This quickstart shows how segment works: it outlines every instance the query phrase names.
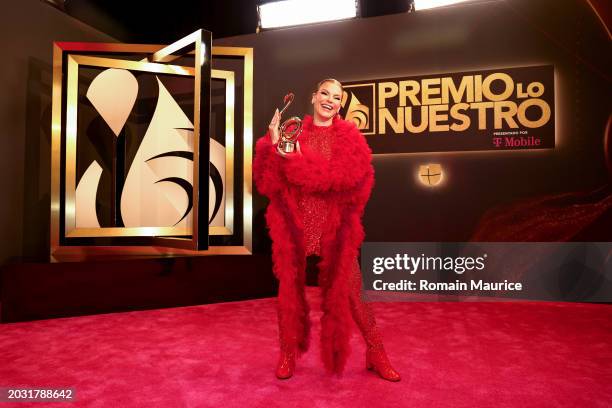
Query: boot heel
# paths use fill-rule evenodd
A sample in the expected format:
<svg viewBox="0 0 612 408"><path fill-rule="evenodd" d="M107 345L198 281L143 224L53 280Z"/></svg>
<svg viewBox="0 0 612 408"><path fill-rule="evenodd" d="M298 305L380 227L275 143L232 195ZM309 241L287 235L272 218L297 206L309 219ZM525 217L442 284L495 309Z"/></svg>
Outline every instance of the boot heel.
<svg viewBox="0 0 612 408"><path fill-rule="evenodd" d="M394 370L389 361L383 348L375 351L373 350L367 350L366 355L366 368L377 373L380 377L388 381L396 382L402 380L398 372Z"/></svg>

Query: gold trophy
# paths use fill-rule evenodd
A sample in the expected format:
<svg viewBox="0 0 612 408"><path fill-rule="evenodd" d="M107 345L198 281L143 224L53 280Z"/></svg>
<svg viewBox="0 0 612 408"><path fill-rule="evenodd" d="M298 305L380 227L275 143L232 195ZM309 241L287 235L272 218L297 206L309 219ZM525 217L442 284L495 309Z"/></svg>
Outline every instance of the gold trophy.
<svg viewBox="0 0 612 408"><path fill-rule="evenodd" d="M297 139L302 131L302 122L300 118L296 116L293 116L281 124L280 129L280 139L277 148L280 152L287 154L295 152ZM285 105L279 113L279 117L283 113L294 100L294 94L291 92L285 95L284 100Z"/></svg>

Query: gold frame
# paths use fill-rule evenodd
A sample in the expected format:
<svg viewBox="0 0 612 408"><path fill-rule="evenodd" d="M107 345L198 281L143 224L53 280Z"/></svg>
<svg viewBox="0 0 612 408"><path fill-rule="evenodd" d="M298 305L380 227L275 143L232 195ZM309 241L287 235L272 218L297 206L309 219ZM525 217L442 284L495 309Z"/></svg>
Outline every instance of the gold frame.
<svg viewBox="0 0 612 408"><path fill-rule="evenodd" d="M225 202L224 226L209 226L209 235L232 235L234 228L234 156L235 152L234 147L235 95L235 77L233 71L215 70L214 68L211 72L211 79L220 79L225 81L225 97L226 101L225 130L226 165L225 184L226 187Z"/></svg>
<svg viewBox="0 0 612 408"><path fill-rule="evenodd" d="M243 110L243 216L243 246L233 247L239 250L245 250L252 254L252 225L253 209L252 170L253 144L253 72L254 56L252 48L244 47L218 47L212 46L212 56L227 57L239 57L243 59L244 63L244 74L243 87L244 91Z"/></svg>
<svg viewBox="0 0 612 408"><path fill-rule="evenodd" d="M170 46L111 43L91 43L53 42L53 74L51 164L50 255L52 261L77 257L86 257L88 253L94 255L101 252L131 256L206 255L221 254L252 254L252 166L253 144L253 49L244 47L212 47L212 55L222 57L240 57L244 60L243 159L243 246L211 246L208 250L199 251L151 246L133 246L128 249L124 247L89 246L60 246L60 199L62 136L63 61L64 53L75 52L103 52L155 54L149 59L155 61L166 61L174 59L171 55L174 46L180 50L188 42L187 37ZM204 52L196 46L196 62ZM145 60L137 62L121 61L128 63L149 64ZM231 162L225 167L233 169L233 155ZM94 58L96 57L78 56L80 58Z"/></svg>
<svg viewBox="0 0 612 408"><path fill-rule="evenodd" d="M193 232L189 228L161 227L121 227L77 228L75 218L77 131L78 101L78 75L80 66L128 69L134 71L154 72L164 74L199 77L199 70L189 67L173 66L155 63L129 61L79 55L68 55L67 58L66 127L65 204L65 215L64 220L65 236L69 238L92 237L114 237L155 236L189 235ZM199 105L196 105L194 113L194 133L199 134ZM199 95L199 86L196 78L196 95ZM194 196L194 202L199 198Z"/></svg>

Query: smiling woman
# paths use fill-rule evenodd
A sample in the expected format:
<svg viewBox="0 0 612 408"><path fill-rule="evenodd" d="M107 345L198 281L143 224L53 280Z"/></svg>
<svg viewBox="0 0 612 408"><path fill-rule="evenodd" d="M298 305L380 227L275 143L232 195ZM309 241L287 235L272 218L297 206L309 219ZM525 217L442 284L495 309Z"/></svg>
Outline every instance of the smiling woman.
<svg viewBox="0 0 612 408"><path fill-rule="evenodd" d="M280 114L277 109L270 123L268 133L257 142L253 173L258 190L270 199L266 219L272 240L274 273L279 280L278 307L280 356L275 375L280 379L287 379L293 375L296 357L308 350L310 328L309 307L304 296L306 256L318 256L319 280L323 296L321 326L321 356L327 369L332 372L341 373L348 358L351 314L361 331L367 345L366 367L375 371L383 378L390 381L400 381L400 376L391 366L385 352L370 306L361 301L361 276L357 258L364 235L361 218L373 184L373 169L371 163L371 152L363 136L352 122L341 119L338 114L343 94L342 84L334 79L323 79L312 94L313 116L306 116L303 121L303 131L293 153L278 151Z"/></svg>
<svg viewBox="0 0 612 408"><path fill-rule="evenodd" d="M314 124L318 126L327 126L331 125L332 120L337 114L340 108L343 90L341 83L334 79L324 79L317 85L317 89L313 94L311 103L314 105Z"/></svg>

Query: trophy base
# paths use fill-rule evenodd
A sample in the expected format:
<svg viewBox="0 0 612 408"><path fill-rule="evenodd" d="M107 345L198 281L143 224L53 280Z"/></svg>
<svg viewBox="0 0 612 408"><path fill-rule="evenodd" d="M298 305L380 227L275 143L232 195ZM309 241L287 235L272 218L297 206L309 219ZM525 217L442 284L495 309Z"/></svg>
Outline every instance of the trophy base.
<svg viewBox="0 0 612 408"><path fill-rule="evenodd" d="M280 141L278 145L278 148L281 152L289 154L290 153L294 153L296 149L296 145L294 142L284 141Z"/></svg>

